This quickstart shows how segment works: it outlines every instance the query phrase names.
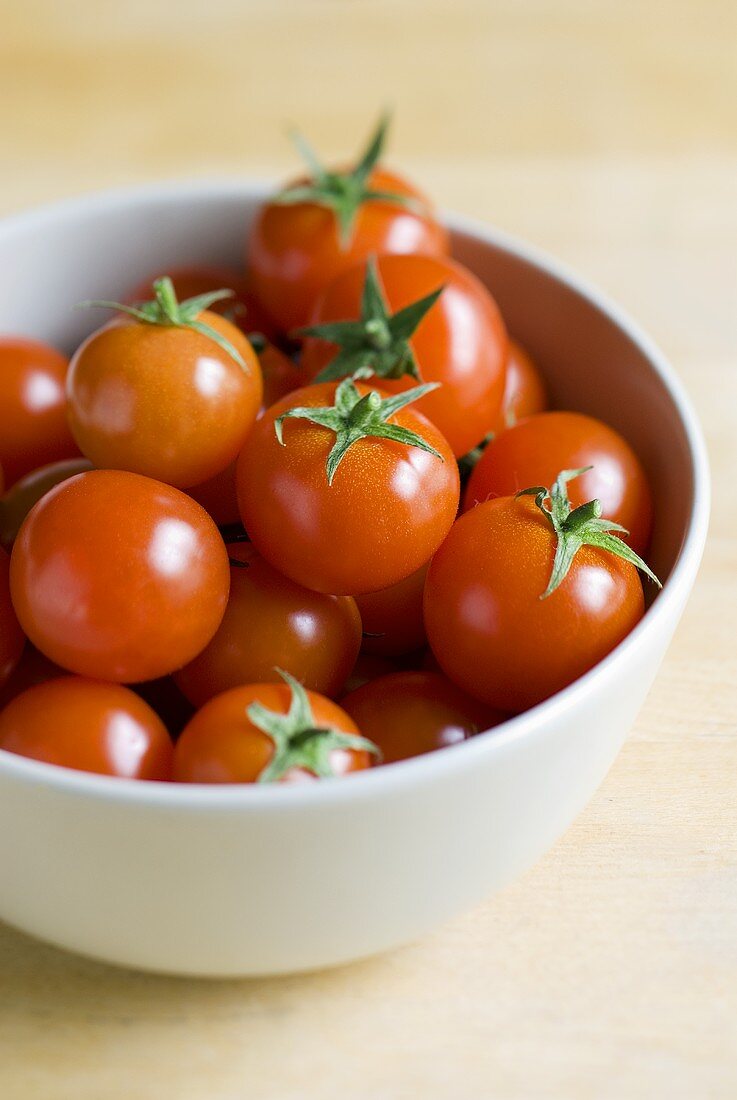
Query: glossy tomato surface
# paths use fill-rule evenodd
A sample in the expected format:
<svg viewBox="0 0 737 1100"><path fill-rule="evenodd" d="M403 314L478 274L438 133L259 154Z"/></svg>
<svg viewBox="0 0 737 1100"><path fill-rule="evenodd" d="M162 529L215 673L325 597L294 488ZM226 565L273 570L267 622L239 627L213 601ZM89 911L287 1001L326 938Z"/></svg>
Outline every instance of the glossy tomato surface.
<svg viewBox="0 0 737 1100"><path fill-rule="evenodd" d="M17 697L0 713L0 748L22 756L76 770L129 779L150 780L169 780L171 776L172 744L166 728L150 707L132 691L119 685L75 677L66 677L38 684Z"/></svg>
<svg viewBox="0 0 737 1100"><path fill-rule="evenodd" d="M65 383L68 366L68 360L52 347L30 339L0 336L0 463L3 469L6 490L19 478L40 466L80 454L67 424Z"/></svg>
<svg viewBox="0 0 737 1100"><path fill-rule="evenodd" d="M425 590L425 618L428 640L442 670L462 689L491 706L507 712L519 712L558 692L590 669L626 637L644 614L644 597L639 575L632 565L608 552L590 547L580 549L559 588L544 600L540 598L549 583L556 542L550 525L530 497L516 499L507 497L480 504L459 518L429 567Z"/></svg>
<svg viewBox="0 0 737 1100"><path fill-rule="evenodd" d="M442 675L428 671L403 671L375 679L342 698L341 705L353 719L363 735L375 743L381 751L381 762L385 764L402 760L456 744L499 723L504 717L467 695Z"/></svg>
<svg viewBox="0 0 737 1100"><path fill-rule="evenodd" d="M504 393L501 410L496 422L492 424L491 429L494 433L498 433L515 424L522 419L535 415L546 410L548 406L548 397L544 381L540 372L528 353L517 341L510 338L509 345Z"/></svg>
<svg viewBox="0 0 737 1100"><path fill-rule="evenodd" d="M140 323L129 318L116 320L93 333L73 355L67 382L70 426L81 450L98 468L122 469L155 478L182 489L201 483L221 472L235 459L260 409L262 396L261 372L255 352L241 331L223 317L206 311L197 318L231 343L246 364L243 368L214 339L188 328Z"/></svg>
<svg viewBox="0 0 737 1100"><path fill-rule="evenodd" d="M446 440L430 422L410 408L403 409L390 421L418 433L441 454L442 459L416 447L373 437L358 440L349 450L330 485L325 468L336 434L301 418L285 420L281 446L273 425L278 416L293 407L322 407L334 404L336 385L329 383L302 388L276 404L256 424L238 461L238 494L242 520L255 547L273 567L304 586L322 592L353 595L386 588L420 568L440 545L455 517L459 488L458 468ZM371 386L357 386L361 394L371 393Z"/></svg>
<svg viewBox="0 0 737 1100"><path fill-rule="evenodd" d="M10 558L4 550L0 549L0 687L7 682L21 658L25 642L25 637L22 631L12 604L9 579L10 569Z"/></svg>
<svg viewBox="0 0 737 1100"><path fill-rule="evenodd" d="M239 685L281 680L276 668L289 672L307 688L324 695L335 696L341 691L356 660L361 644L361 618L355 601L350 596L332 596L308 590L280 574L265 562L249 543L228 547L233 561L229 602L222 622L215 636L202 653L174 676L183 693L198 707L214 696Z"/></svg>
<svg viewBox="0 0 737 1100"><path fill-rule="evenodd" d="M268 201L257 215L250 232L247 247L247 262L253 289L262 305L285 332L308 323L318 297L338 274L372 254L394 253L447 254L449 246L447 230L437 222L427 199L411 184L394 173L376 168L369 178L369 186L409 197L418 205L412 208L385 201L367 201L359 208L349 243L341 243L335 213L327 207L313 203L285 204Z"/></svg>
<svg viewBox="0 0 737 1100"><path fill-rule="evenodd" d="M287 715L291 700L290 688L283 684L249 684L230 690L207 702L185 728L176 745L174 764L174 778L181 782L208 783L255 783L274 755L274 745L271 738L251 722L246 711L255 701L274 712ZM338 705L315 693L307 692L308 698L316 726L349 734L359 733L355 724ZM336 775L365 769L371 765L371 756L367 751L341 748L331 752L331 765ZM298 782L314 780L315 775L302 768L293 768L284 775L280 782Z"/></svg>
<svg viewBox="0 0 737 1100"><path fill-rule="evenodd" d="M243 273L227 267L200 265L194 265L160 272L141 282L127 294L126 303L150 300L153 282L167 275L172 281L177 298L181 302L200 295L224 289L234 291L234 296L214 303L209 309L232 320L245 332L259 332L271 340L278 335L278 329L274 321L265 311L255 297L250 287L248 277Z"/></svg>
<svg viewBox="0 0 737 1100"><path fill-rule="evenodd" d="M472 473L465 491L463 507L467 510L478 502L513 494L522 489L537 485L551 485L561 470L593 467L590 471L571 481L568 490L573 507L597 498L601 501L604 517L624 526L630 533L626 540L638 554L643 554L649 542L652 523L652 499L647 477L637 456L621 435L597 419L579 413L555 411L534 416L508 429L491 441Z"/></svg>
<svg viewBox="0 0 737 1100"><path fill-rule="evenodd" d="M75 475L92 469L91 463L86 458L72 458L40 467L21 477L0 499L0 542L6 549L10 549L24 520L32 508L51 488Z"/></svg>
<svg viewBox="0 0 737 1100"><path fill-rule="evenodd" d="M428 563L391 587L355 597L360 612L364 635L362 649L364 653L386 656L397 656L410 653L421 648L426 642L423 613L423 592Z"/></svg>
<svg viewBox="0 0 737 1100"><path fill-rule="evenodd" d="M443 286L444 291L420 323L410 341L423 382L440 382L439 388L421 399L415 407L429 418L446 437L457 457L466 453L482 440L500 414L505 382L508 340L502 316L489 292L471 272L448 258L422 255L386 255L378 258L378 275L390 312L395 313ZM341 274L328 287L313 311L310 324L359 319L366 267L364 262ZM315 337L305 342L302 364L306 378L314 378L336 354L336 346ZM408 375L398 379L380 378L375 383L388 393L399 392L417 385L417 380Z"/></svg>
<svg viewBox="0 0 737 1100"><path fill-rule="evenodd" d="M32 641L52 661L80 675L122 682L150 681L182 666L202 650L216 632L226 607L229 588L229 570L226 549L209 515L189 497L169 486L135 474L118 471L92 471L63 482L42 499L25 522L14 545L11 566L11 589L18 618Z"/></svg>

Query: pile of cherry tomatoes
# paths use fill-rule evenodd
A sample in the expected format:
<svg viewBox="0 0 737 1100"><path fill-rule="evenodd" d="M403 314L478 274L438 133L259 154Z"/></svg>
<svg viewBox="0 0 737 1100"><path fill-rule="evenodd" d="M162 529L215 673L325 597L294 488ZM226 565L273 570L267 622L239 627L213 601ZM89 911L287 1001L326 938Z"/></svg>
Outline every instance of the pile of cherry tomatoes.
<svg viewBox="0 0 737 1100"><path fill-rule="evenodd" d="M300 138L309 172L263 205L246 237L246 274L199 267L159 276L132 290L123 303L85 303L113 311L70 358L30 338L0 338L0 749L71 768L129 778L215 783L310 780L378 766L462 741L545 699L586 672L618 644L644 614L642 571L658 583L642 559L650 539L652 504L646 476L630 445L606 424L574 411L548 411L545 381L525 350L510 337L491 292L449 255L449 237L424 194L379 164L387 123L383 120L355 167L328 171Z"/></svg>

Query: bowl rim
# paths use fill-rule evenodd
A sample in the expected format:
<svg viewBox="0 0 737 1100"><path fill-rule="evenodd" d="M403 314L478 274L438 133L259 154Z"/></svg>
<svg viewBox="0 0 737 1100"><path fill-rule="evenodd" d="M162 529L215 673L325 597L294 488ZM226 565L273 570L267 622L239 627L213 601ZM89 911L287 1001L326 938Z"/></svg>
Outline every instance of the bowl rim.
<svg viewBox="0 0 737 1100"><path fill-rule="evenodd" d="M492 729L447 749L332 780L286 786L181 784L125 779L82 772L26 758L0 749L0 775L36 787L51 787L63 794L114 803L142 805L165 812L186 810L256 813L293 811L372 799L425 782L433 782L473 767L477 758L506 752L521 740L544 736L549 723L617 677L620 666L628 656L635 661L663 622L684 603L696 577L706 539L710 507L710 476L704 436L689 397L664 353L630 316L601 290L542 249L475 219L441 211L442 222L453 232L470 237L536 267L589 302L635 344L665 388L677 412L686 438L693 477L693 495L687 528L679 553L664 587L634 630L597 665L559 693ZM269 180L228 179L163 181L91 192L0 218L0 242L17 234L41 229L49 222L173 200L211 203L262 200L274 189Z"/></svg>

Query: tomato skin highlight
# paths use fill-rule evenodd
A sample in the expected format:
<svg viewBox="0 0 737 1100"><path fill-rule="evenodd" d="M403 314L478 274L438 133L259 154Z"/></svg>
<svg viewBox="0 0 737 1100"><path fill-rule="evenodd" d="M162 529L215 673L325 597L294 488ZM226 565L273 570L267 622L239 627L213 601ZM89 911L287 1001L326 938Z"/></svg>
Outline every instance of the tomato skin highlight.
<svg viewBox="0 0 737 1100"><path fill-rule="evenodd" d="M245 370L211 338L187 328L140 323L129 318L118 319L95 331L76 351L70 364L67 386L70 428L82 452L99 468L121 469L151 477L182 489L201 483L218 474L234 461L258 413L262 397L261 371L254 350L240 330L220 315L206 311L197 318L228 340L243 358Z"/></svg>
<svg viewBox="0 0 737 1100"><path fill-rule="evenodd" d="M18 618L36 647L59 665L82 676L122 682L141 682L164 676L193 658L210 641L222 619L229 592L228 558L222 539L207 513L181 491L139 475L118 471L94 471L80 474L51 490L35 507L22 526L14 546L11 563L11 589Z"/></svg>
<svg viewBox="0 0 737 1100"><path fill-rule="evenodd" d="M75 475L92 469L91 463L86 458L74 458L46 465L32 471L20 478L0 500L0 544L10 551L25 518L38 501L52 488Z"/></svg>
<svg viewBox="0 0 737 1100"><path fill-rule="evenodd" d="M362 649L363 653L389 657L406 655L420 649L426 644L423 612L423 594L428 562L418 570L389 588L357 596L356 601L361 617L364 635Z"/></svg>
<svg viewBox="0 0 737 1100"><path fill-rule="evenodd" d="M270 710L284 714L288 712L291 700L290 689L283 683L243 685L217 696L203 706L183 731L175 747L174 762L175 781L197 783L255 783L274 755L274 746L270 737L250 721L247 710L252 703L259 702ZM314 692L306 692L317 726L356 735L359 731L347 714L336 704ZM330 762L337 776L369 767L372 761L369 753L363 750L333 749ZM292 768L278 781L287 783L316 781L317 776L301 768Z"/></svg>
<svg viewBox="0 0 737 1100"><path fill-rule="evenodd" d="M25 757L80 771L138 780L169 780L171 776L172 744L166 728L150 707L132 691L119 685L74 677L64 677L36 685L15 698L0 714L0 748Z"/></svg>
<svg viewBox="0 0 737 1100"><path fill-rule="evenodd" d="M272 566L296 582L319 592L354 595L389 587L424 565L440 545L456 514L459 485L458 467L446 441L433 425L409 406L392 418L392 422L418 433L443 456L443 460L420 449L378 438L361 439L349 449L330 486L325 463L336 438L334 432L299 418L283 421L283 447L275 437L274 422L284 412L297 406L318 407L332 405L337 387L333 382L300 389L273 405L253 429L239 458L237 480L241 518L255 547ZM375 387L358 384L359 393L364 396Z"/></svg>
<svg viewBox="0 0 737 1100"><path fill-rule="evenodd" d="M463 690L498 710L512 713L522 711L563 689L598 663L628 635L644 614L644 595L636 568L614 555L587 545L580 549L559 588L545 600L539 598L547 587L553 564L556 536L531 498L503 497L475 506L458 520L431 563L425 587L424 606L426 630L434 655L445 674Z"/></svg>
<svg viewBox="0 0 737 1100"><path fill-rule="evenodd" d="M386 255L378 257L378 272L388 306L393 314L444 285L443 293L423 319L410 340L423 382L440 382L440 388L417 401L416 409L428 417L445 436L457 458L467 453L482 440L501 412L509 342L502 317L490 293L472 273L449 258L423 255ZM359 319L366 264L362 263L342 273L327 289L314 308L309 324ZM305 342L301 366L306 377L314 379L336 354L335 345L311 336ZM418 380L406 375L398 379L377 378L374 383L386 393L402 392L415 386Z"/></svg>
<svg viewBox="0 0 737 1100"><path fill-rule="evenodd" d="M278 573L248 543L229 546L230 557L245 563L245 567L231 567L230 597L223 620L214 637L202 653L175 675L175 682L196 707L230 688L252 683L281 682L277 667L288 671L309 690L327 696L335 696L341 691L357 658L361 643L361 616L352 597L326 595L308 590Z"/></svg>
<svg viewBox="0 0 737 1100"><path fill-rule="evenodd" d="M0 462L4 470L5 489L9 488L20 478L40 466L80 455L68 425L65 386L69 360L54 348L34 340L17 337L0 337Z"/></svg>
<svg viewBox="0 0 737 1100"><path fill-rule="evenodd" d="M435 220L428 200L412 184L392 172L377 167L368 178L371 187L407 196L421 205L416 209L381 201L364 202L358 211L349 244L344 248L340 242L336 217L332 210L316 203L282 204L267 201L256 216L247 243L247 264L253 290L261 304L286 333L308 323L317 298L337 275L372 254L395 253L414 253L445 256L450 250L447 230Z"/></svg>
<svg viewBox="0 0 737 1100"><path fill-rule="evenodd" d="M11 599L10 582L10 558L4 550L0 549L0 688L9 680L20 660L24 649L26 639L20 625Z"/></svg>
<svg viewBox="0 0 737 1100"><path fill-rule="evenodd" d="M372 680L343 698L340 704L353 719L363 735L376 744L381 751L383 764L392 763L456 744L503 721L505 717L466 695L443 675L427 671L401 671Z"/></svg>
<svg viewBox="0 0 737 1100"><path fill-rule="evenodd" d="M527 351L515 340L510 337L509 341L505 387L501 410L496 422L492 424L490 430L497 434L512 426L523 419L545 411L548 407L548 397L544 381L538 369Z"/></svg>
<svg viewBox="0 0 737 1100"><path fill-rule="evenodd" d="M531 417L506 430L490 442L472 473L464 493L464 511L470 510L477 502L513 494L522 489L552 483L560 470L593 466L591 470L569 483L570 502L576 507L595 498L601 501L604 516L624 526L630 534L623 537L638 554L643 555L649 543L652 524L652 498L646 475L637 456L621 435L599 420L579 413L553 411Z"/></svg>

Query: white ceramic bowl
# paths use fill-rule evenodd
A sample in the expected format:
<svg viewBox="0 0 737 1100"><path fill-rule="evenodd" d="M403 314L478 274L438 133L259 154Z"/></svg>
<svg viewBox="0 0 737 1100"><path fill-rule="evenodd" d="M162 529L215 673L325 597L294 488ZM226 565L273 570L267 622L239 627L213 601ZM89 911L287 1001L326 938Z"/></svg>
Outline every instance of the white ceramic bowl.
<svg viewBox="0 0 737 1100"><path fill-rule="evenodd" d="M569 825L602 781L646 695L694 582L707 530L709 489L706 453L691 406L663 355L617 308L545 256L492 230L452 218L455 254L485 281L498 300L507 322L544 368L556 404L599 415L625 434L643 459L659 503L651 561L666 585L633 633L602 664L557 696L499 728L453 748L360 775L298 787L194 787L115 780L55 768L0 751L0 918L36 936L86 955L132 967L188 975L233 976L297 971L356 959L412 939L494 891L541 856ZM230 182L149 187L84 198L13 218L0 225L0 331L33 335L70 349L99 319L71 308L85 297L116 298L149 273L190 262L240 263L246 227L266 188Z"/></svg>

